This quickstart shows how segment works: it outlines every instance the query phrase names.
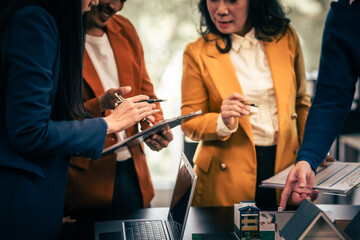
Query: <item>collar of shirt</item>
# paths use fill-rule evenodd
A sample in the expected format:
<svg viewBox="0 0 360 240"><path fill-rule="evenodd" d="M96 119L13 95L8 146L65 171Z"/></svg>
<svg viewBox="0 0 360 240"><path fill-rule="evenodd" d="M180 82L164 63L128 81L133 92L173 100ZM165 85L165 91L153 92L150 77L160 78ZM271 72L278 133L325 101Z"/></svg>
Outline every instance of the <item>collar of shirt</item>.
<svg viewBox="0 0 360 240"><path fill-rule="evenodd" d="M239 52L240 48L249 48L252 43L255 47L259 42L259 41L255 36L255 29L253 28L243 37L233 33L232 35L231 33L232 45L232 49L237 52Z"/></svg>

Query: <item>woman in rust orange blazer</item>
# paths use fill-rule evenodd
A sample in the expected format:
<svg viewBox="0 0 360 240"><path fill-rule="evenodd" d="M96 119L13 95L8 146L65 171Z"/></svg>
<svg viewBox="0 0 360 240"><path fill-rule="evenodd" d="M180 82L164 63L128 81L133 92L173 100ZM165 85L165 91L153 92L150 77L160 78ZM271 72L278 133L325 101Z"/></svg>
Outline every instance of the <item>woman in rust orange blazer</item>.
<svg viewBox="0 0 360 240"><path fill-rule="evenodd" d="M107 116L114 107L115 100L114 93L123 94L124 99L140 94L146 95L152 98L156 98L152 84L146 70L142 45L135 29L128 19L115 13L123 8L125 1L100 0L99 5L91 10L87 16L86 45L84 56L83 72L84 80L84 99L86 109L94 116ZM144 147L141 143L125 149L120 153L103 156L98 160L94 161L84 158L72 158L70 167L65 201L66 213L79 218L89 215L95 215L118 214L122 212L149 206L154 195L154 191L144 152ZM167 145L172 139L171 130L154 135L145 141L152 150L158 151ZM140 123L142 129L150 126L142 121L126 130L126 136L120 136L116 134L110 134L106 136L104 148L114 145L121 137L129 137L137 133ZM161 111L154 115L155 119L154 123L161 121L163 116ZM119 87L130 86L132 92L121 92ZM110 14L111 18L102 17ZM160 109L158 102L156 107ZM109 60L113 56L113 61Z"/></svg>
<svg viewBox="0 0 360 240"><path fill-rule="evenodd" d="M279 172L294 162L302 139L303 131L310 104L310 99L306 92L304 64L299 39L284 14L278 0L200 0L198 6L201 14L200 29L202 37L187 46L184 54L182 88L182 115L202 109L203 114L181 125L185 134L192 139L200 141L194 156L195 170L198 176L198 180L193 202L194 206L230 206L241 201L255 201L259 208L265 210L274 210L277 206L275 189L264 189L257 187L261 181Z"/></svg>

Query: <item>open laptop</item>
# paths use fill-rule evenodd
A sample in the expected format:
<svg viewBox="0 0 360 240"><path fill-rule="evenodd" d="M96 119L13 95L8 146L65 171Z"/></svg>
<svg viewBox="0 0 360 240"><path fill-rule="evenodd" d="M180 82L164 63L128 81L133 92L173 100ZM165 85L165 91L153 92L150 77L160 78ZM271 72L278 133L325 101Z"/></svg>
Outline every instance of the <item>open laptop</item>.
<svg viewBox="0 0 360 240"><path fill-rule="evenodd" d="M167 219L150 220L148 219L139 219L123 220L118 223L121 224L121 233L120 231L116 233L107 232L105 228L103 232L97 230L95 224L95 240L111 240L150 239L182 240L184 235L185 227L197 180L197 177L191 165L184 154L182 152L175 185L173 190Z"/></svg>

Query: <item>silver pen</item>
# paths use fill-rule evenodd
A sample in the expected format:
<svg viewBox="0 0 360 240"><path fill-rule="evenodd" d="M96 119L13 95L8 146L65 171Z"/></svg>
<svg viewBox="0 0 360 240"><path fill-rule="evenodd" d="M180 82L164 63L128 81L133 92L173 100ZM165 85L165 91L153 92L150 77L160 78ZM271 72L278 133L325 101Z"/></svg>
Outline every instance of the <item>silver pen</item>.
<svg viewBox="0 0 360 240"><path fill-rule="evenodd" d="M117 94L117 93L114 94L115 98L119 101L115 103L115 108L121 104L121 103L125 101L125 100L122 96ZM143 121L147 123L150 127L154 125L148 120L149 119L144 118L143 117Z"/></svg>

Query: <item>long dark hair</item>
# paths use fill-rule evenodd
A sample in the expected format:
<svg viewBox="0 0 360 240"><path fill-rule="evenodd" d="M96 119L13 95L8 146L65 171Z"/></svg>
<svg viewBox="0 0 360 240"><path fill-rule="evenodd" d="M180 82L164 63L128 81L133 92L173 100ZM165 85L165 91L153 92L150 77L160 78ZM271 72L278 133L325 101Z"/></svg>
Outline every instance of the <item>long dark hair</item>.
<svg viewBox="0 0 360 240"><path fill-rule="evenodd" d="M84 106L82 92L82 63L84 47L85 25L85 17L81 15L81 0L10 0L6 1L1 1L0 18L0 89L3 94L6 83L6 63L5 54L6 42L8 37L10 24L9 20L16 11L26 6L33 5L41 6L49 12L55 20L58 29L60 41L60 74L59 83L56 100L52 112L52 118L56 120L69 120L75 118L90 117Z"/></svg>
<svg viewBox="0 0 360 240"><path fill-rule="evenodd" d="M281 5L278 0L249 0L249 8L248 19L251 23L255 30L255 36L258 40L267 41L272 41L275 37L281 38L289 27L290 20L286 17ZM216 46L218 50L222 53L226 53L230 51L232 45L231 38L231 34L223 34L219 32L215 25L212 21L209 14L206 0L199 0L198 7L201 15L200 20L199 32L206 41L211 41L205 36L209 33L213 33L219 36L223 39L225 43L225 47L221 48L216 41Z"/></svg>

